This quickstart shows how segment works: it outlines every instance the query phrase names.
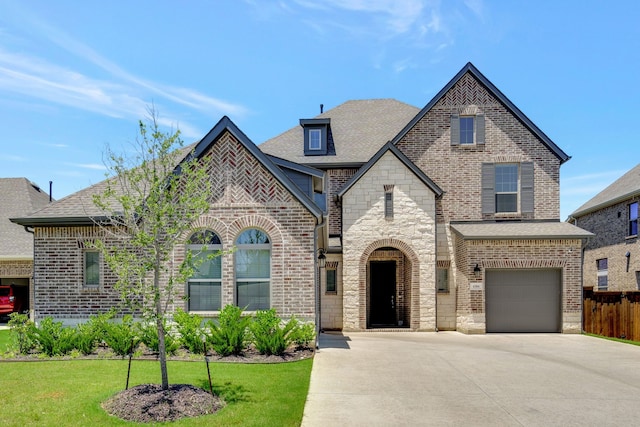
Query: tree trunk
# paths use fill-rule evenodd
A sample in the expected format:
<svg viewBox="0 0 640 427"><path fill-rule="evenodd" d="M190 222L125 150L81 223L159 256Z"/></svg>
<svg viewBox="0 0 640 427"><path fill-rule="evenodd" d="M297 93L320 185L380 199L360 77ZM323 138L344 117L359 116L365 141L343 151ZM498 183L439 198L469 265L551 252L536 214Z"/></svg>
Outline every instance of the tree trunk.
<svg viewBox="0 0 640 427"><path fill-rule="evenodd" d="M169 386L168 379L165 336L164 324L163 323L164 316L163 316L160 286L160 272L157 267L154 272L155 303L156 317L156 324L158 335L158 346L162 385L162 390L168 390ZM159 266L159 263L155 264Z"/></svg>

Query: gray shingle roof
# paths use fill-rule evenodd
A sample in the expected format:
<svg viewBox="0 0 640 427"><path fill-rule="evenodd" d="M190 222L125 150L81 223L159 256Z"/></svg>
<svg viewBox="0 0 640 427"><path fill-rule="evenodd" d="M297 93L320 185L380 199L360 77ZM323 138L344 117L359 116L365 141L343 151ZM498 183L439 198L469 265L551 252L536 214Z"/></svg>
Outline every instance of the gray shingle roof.
<svg viewBox="0 0 640 427"><path fill-rule="evenodd" d="M489 239L495 240L498 239L585 239L593 236L593 234L566 222L499 222L497 223L459 223L451 224L451 229L458 234L468 240Z"/></svg>
<svg viewBox="0 0 640 427"><path fill-rule="evenodd" d="M49 204L49 195L25 178L0 178L0 259L33 259L33 235L25 230L23 226L11 222L8 218L27 215Z"/></svg>
<svg viewBox="0 0 640 427"><path fill-rule="evenodd" d="M44 208L25 216L16 215L11 219L18 224L34 226L59 225L90 225L94 223L94 219L104 217L105 213L93 204L93 195L103 193L106 189L108 181L106 180L72 194L49 205ZM272 160L259 150L251 140L226 116L219 121L203 139L198 142L182 148L178 158L182 159L191 152L198 156L205 152L225 132L231 132L240 143L244 145L251 154L280 181L282 185L296 197L313 214L318 217L322 217L322 212L282 171ZM112 206L113 211L117 211L118 206Z"/></svg>
<svg viewBox="0 0 640 427"><path fill-rule="evenodd" d="M617 203L640 194L640 163L633 168L621 177L584 204L571 214L572 217L578 217L594 211Z"/></svg>
<svg viewBox="0 0 640 427"><path fill-rule="evenodd" d="M263 143L259 147L264 153L282 158L293 162L315 166L341 164L364 164L387 142L392 139L420 110L418 108L393 99L373 99L371 100L354 100L348 101L315 117L316 118L331 118L330 127L336 154L323 156L305 156L303 144L304 140L303 128L299 125Z"/></svg>
<svg viewBox="0 0 640 427"><path fill-rule="evenodd" d="M434 192L437 197L441 196L443 192L427 175L407 158L396 146L389 142L388 142L348 181L338 194L339 197L344 196L349 189L376 164L385 153L389 150L403 164L410 170L411 170L418 179L424 183L427 188Z"/></svg>

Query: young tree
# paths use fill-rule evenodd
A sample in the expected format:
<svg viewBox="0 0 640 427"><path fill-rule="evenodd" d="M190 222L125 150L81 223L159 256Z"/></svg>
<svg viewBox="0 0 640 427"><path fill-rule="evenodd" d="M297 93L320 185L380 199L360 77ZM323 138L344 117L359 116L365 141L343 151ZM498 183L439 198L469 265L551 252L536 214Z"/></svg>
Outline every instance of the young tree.
<svg viewBox="0 0 640 427"><path fill-rule="evenodd" d="M210 181L207 176L208 169L205 158L195 158L193 151L183 148L179 130L173 133L165 133L160 130L155 112L151 110L147 123L139 121L139 134L136 140L134 154L127 157L117 154L108 146L106 152L107 174L106 191L94 196L93 203L105 213L104 218L96 221L104 231L104 239L96 240L94 244L101 252L106 263L117 276L116 288L120 292L122 300L132 309L142 314L144 319L155 323L159 340L159 357L163 389L169 389L166 359L165 330L168 309L174 299L175 285L186 281L193 271L193 259L189 253L184 261L178 266L173 265L172 254L174 247L189 229L193 221L208 210L211 191Z"/></svg>

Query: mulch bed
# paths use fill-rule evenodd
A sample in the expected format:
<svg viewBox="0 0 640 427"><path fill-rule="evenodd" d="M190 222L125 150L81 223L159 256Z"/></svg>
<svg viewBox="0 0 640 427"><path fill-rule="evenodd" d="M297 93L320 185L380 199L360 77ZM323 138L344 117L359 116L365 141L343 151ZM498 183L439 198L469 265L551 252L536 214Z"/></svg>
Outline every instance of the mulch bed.
<svg viewBox="0 0 640 427"><path fill-rule="evenodd" d="M103 409L112 415L128 421L141 422L160 422L175 421L182 418L199 416L214 413L225 406L222 399L194 386L186 384L169 385L168 390L162 390L162 386L155 384L144 384L122 391L103 403Z"/></svg>

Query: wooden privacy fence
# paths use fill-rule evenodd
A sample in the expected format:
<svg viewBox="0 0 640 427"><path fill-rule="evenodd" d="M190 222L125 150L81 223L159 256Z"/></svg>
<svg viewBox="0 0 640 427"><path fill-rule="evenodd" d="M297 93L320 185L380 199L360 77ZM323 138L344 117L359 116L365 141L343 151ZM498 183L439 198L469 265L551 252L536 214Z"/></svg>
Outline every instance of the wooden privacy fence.
<svg viewBox="0 0 640 427"><path fill-rule="evenodd" d="M583 309L583 327L585 332L610 337L621 338L640 342L640 291L629 291L625 292L613 291L594 292L592 288L584 288Z"/></svg>

